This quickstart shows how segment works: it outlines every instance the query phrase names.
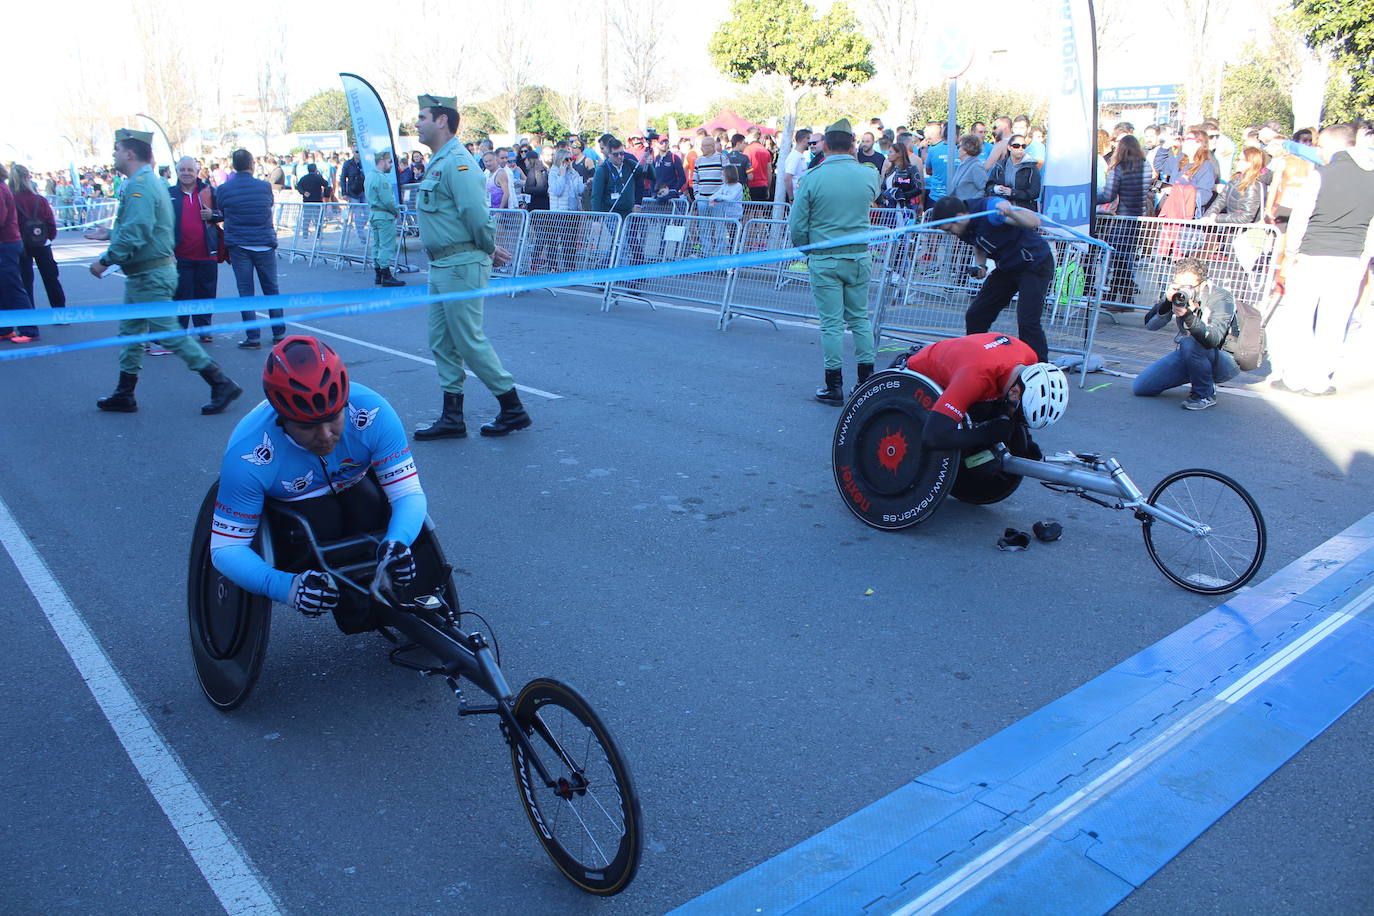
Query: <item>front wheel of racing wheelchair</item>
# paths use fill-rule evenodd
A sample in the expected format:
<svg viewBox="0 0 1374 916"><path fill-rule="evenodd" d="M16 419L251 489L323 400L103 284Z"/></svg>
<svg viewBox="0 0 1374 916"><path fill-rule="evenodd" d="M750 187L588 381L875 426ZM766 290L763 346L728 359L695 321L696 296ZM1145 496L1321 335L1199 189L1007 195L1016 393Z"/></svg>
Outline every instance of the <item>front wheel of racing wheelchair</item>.
<svg viewBox="0 0 1374 916"><path fill-rule="evenodd" d="M972 504L988 505L1007 499L1019 486L1023 477L995 470L993 461L986 467L976 459L984 450L967 455L957 450L928 450L921 445L926 418L943 393L941 387L928 377L903 367L905 356L891 368L874 374L855 389L842 409L832 440L832 467L837 488L850 511L865 524L884 530L899 530L919 524L931 516L947 496Z"/></svg>

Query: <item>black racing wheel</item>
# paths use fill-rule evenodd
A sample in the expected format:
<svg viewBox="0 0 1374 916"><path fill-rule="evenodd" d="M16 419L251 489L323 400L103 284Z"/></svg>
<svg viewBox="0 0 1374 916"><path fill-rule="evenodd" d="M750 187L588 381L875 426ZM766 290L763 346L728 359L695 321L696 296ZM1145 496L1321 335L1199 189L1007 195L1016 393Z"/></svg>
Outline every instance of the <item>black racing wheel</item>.
<svg viewBox="0 0 1374 916"><path fill-rule="evenodd" d="M212 564L210 558L210 536L218 485L218 481L210 489L201 505L193 533L188 574L188 609L190 642L198 680L209 701L221 710L232 710L245 701L256 683L266 654L271 620L271 602L269 598L248 593L222 575ZM254 543L258 546L264 536L261 528Z"/></svg>
<svg viewBox="0 0 1374 916"><path fill-rule="evenodd" d="M849 511L866 524L883 530L898 530L918 524L930 516L953 487L958 474L960 453L956 450L940 451L922 449L921 442L926 416L943 392L931 379L909 370L892 369L874 374L855 389L842 410L832 441L832 467L837 487Z"/></svg>

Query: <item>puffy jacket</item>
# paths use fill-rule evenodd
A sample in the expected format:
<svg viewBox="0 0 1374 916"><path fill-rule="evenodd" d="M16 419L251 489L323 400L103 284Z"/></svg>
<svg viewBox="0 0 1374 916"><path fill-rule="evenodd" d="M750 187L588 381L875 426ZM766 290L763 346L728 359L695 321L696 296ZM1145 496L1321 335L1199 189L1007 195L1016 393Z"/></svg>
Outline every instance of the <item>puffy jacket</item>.
<svg viewBox="0 0 1374 916"><path fill-rule="evenodd" d="M565 172L555 169L550 172L549 187L550 209L557 211L573 211L579 209L584 185L582 178L575 169L569 169Z"/></svg>
<svg viewBox="0 0 1374 916"><path fill-rule="evenodd" d="M1263 207L1263 192L1264 186L1258 178L1242 191L1239 178L1233 178L1227 185L1223 192L1215 196L1205 213L1215 215L1216 223L1242 224L1256 222L1260 217Z"/></svg>
<svg viewBox="0 0 1374 916"><path fill-rule="evenodd" d="M277 236L273 218L274 197L269 182L254 178L249 172L236 172L215 190L215 196L219 211L222 215L225 243L230 246L252 246L277 247Z"/></svg>
<svg viewBox="0 0 1374 916"><path fill-rule="evenodd" d="M1028 161L1015 173L1015 180L1009 199L1015 205L1032 210L1038 210L1038 202L1041 192L1042 181L1039 168ZM1008 160L1004 158L995 165L989 173L985 193L989 196L994 196L993 187L997 185L1007 185L1005 176Z"/></svg>

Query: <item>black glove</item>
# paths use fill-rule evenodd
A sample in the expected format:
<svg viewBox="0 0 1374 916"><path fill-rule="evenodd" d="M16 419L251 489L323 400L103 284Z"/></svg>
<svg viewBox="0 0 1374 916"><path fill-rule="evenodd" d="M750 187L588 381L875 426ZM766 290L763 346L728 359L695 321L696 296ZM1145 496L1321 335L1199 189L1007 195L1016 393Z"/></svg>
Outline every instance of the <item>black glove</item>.
<svg viewBox="0 0 1374 916"><path fill-rule="evenodd" d="M417 575L417 567L412 553L408 547L395 540L387 540L379 545L378 562L387 569L393 584L404 587L413 583Z"/></svg>
<svg viewBox="0 0 1374 916"><path fill-rule="evenodd" d="M317 617L336 608L340 598L340 593L332 576L322 572L312 570L295 575L293 579L287 601L288 605L308 616Z"/></svg>
<svg viewBox="0 0 1374 916"><path fill-rule="evenodd" d="M1014 428L1012 419L1005 416L998 416L980 425L978 429L990 443L1006 443L1011 436Z"/></svg>

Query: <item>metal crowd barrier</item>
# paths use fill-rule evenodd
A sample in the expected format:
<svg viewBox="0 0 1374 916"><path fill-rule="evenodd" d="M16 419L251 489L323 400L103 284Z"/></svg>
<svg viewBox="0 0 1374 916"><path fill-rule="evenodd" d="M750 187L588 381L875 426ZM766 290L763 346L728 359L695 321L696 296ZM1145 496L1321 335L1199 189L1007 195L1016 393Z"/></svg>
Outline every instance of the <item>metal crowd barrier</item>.
<svg viewBox="0 0 1374 916"><path fill-rule="evenodd" d="M515 277L522 259L530 213L522 209L495 209L491 211L496 220L496 245L505 249L511 256L511 261L500 267L493 267L492 277Z"/></svg>
<svg viewBox="0 0 1374 916"><path fill-rule="evenodd" d="M772 322L775 318L788 318L807 321L820 321L812 293L809 270L805 258L737 269L721 312L719 327L726 328L737 318L755 318ZM875 240L870 246L871 278L869 289L869 314L875 325L891 285L889 279L897 252L903 239L896 237ZM788 221L781 219L753 218L743 224L740 252L745 253L791 247ZM869 216L874 225L901 225L894 216L876 208Z"/></svg>
<svg viewBox="0 0 1374 916"><path fill-rule="evenodd" d="M878 335L900 340L927 340L933 337L956 337L965 335L965 314L982 283L968 276L967 268L973 265L973 248L938 229L917 228L902 241L889 267L890 296L886 296L874 324ZM1045 233L1056 262L1055 277L1047 294L1041 322L1051 351L1083 356L1086 364L1096 333L1107 252L1086 242ZM1001 312L991 329L1015 335L1018 331L1015 300Z"/></svg>
<svg viewBox="0 0 1374 916"><path fill-rule="evenodd" d="M705 217L633 213L623 222L618 245L614 250L613 266L636 266L737 253L740 233L740 223L732 219ZM603 312L622 299L632 299L648 303L653 308L653 298L666 298L703 304L722 309L728 300L731 271L715 270L662 278L608 283L603 299Z"/></svg>
<svg viewBox="0 0 1374 916"><path fill-rule="evenodd" d="M1198 258L1206 265L1210 279L1223 285L1238 299L1256 303L1272 288L1276 262L1275 251L1281 237L1276 227L1261 223L1239 224L1205 224L1185 220L1098 215L1093 234L1113 247L1106 279L1104 301L1143 309L1155 304L1172 281L1174 262L1183 257Z"/></svg>
<svg viewBox="0 0 1374 916"><path fill-rule="evenodd" d="M310 253L302 241L303 214L302 209L306 205L288 202L279 202L274 205L274 223L277 239L277 257L284 257L291 262L307 259Z"/></svg>
<svg viewBox="0 0 1374 916"><path fill-rule="evenodd" d="M611 265L622 220L618 213L536 210L529 212L523 243L513 271L514 276L530 276L605 268ZM594 287L604 292L604 284Z"/></svg>
<svg viewBox="0 0 1374 916"><path fill-rule="evenodd" d="M58 230L79 228L95 223L109 220L116 214L118 203L117 198L79 198L66 203L57 202L55 198L47 197L54 214L54 219Z"/></svg>

